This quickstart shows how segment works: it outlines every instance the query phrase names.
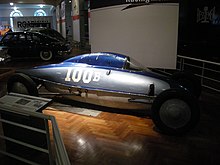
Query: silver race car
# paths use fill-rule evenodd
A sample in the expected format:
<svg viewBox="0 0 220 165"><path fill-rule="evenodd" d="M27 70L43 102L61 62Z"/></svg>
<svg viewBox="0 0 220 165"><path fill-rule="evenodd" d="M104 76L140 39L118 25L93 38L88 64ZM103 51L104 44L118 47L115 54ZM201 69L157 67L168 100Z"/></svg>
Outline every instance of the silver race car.
<svg viewBox="0 0 220 165"><path fill-rule="evenodd" d="M151 109L152 113L152 118L155 124L162 132L172 134L181 134L187 132L195 126L199 119L199 108L196 97L199 97L201 85L200 84L193 75L182 73L175 74L170 77L166 77L155 73L150 70L143 67L130 57L115 53L93 53L76 56L66 60L61 63L35 67L30 69L23 69L17 70L15 74L9 78L7 85L8 91L37 96L40 94L40 89L43 85L50 93L78 101L93 104L109 107L118 108L127 110L132 109L143 109L141 110Z"/></svg>

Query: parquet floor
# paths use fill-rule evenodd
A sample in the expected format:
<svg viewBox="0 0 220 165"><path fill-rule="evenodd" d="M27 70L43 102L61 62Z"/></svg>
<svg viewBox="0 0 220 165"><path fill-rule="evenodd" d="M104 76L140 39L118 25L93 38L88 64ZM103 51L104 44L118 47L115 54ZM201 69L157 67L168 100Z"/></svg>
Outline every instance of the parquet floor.
<svg viewBox="0 0 220 165"><path fill-rule="evenodd" d="M199 101L202 109L202 113L200 122L197 127L185 136L178 137L165 135L161 134L155 129L151 119L146 116L139 116L108 112L103 112L96 117L85 116L61 111L54 111L46 108L42 113L53 115L55 116L59 126L71 164L96 165L96 164L117 165L137 165L187 165L214 165L220 164L220 120L219 103L214 95L204 94ZM211 99L207 103L207 97Z"/></svg>

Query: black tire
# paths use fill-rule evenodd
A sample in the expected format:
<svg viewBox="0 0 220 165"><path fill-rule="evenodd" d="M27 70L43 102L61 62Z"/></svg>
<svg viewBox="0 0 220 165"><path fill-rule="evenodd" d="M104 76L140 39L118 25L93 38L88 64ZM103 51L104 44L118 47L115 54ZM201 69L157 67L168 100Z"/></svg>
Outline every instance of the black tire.
<svg viewBox="0 0 220 165"><path fill-rule="evenodd" d="M163 92L156 97L153 103L152 108L152 117L153 121L156 126L162 133L174 135L180 135L185 133L189 131L193 128L195 127L199 120L200 116L200 112L199 108L198 103L195 97L193 96L188 92L184 90L178 89L170 89Z"/></svg>
<svg viewBox="0 0 220 165"><path fill-rule="evenodd" d="M52 51L48 50L43 50L41 51L40 52L40 56L41 60L45 61L49 61L50 60L53 58L53 54Z"/></svg>
<svg viewBox="0 0 220 165"><path fill-rule="evenodd" d="M201 81L194 75L188 72L178 72L174 73L171 77L171 79L172 79L177 82L181 85L189 90L192 94L198 98L199 98L199 97L201 93Z"/></svg>
<svg viewBox="0 0 220 165"><path fill-rule="evenodd" d="M38 96L38 92L36 83L28 76L22 73L15 73L15 74L11 76L8 80L7 85L7 89L9 93L11 92L23 94L34 96Z"/></svg>

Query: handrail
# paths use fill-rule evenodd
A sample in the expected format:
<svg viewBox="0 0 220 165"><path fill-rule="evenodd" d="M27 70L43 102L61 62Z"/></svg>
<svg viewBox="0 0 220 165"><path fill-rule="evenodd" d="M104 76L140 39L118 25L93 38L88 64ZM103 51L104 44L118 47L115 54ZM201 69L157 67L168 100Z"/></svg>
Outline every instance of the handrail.
<svg viewBox="0 0 220 165"><path fill-rule="evenodd" d="M13 110L12 107L6 104L0 104L0 123L10 125L27 130L35 132L37 132L40 134L45 135L48 145L47 143L47 148L42 148L29 143L24 141L24 142L13 137L7 136L7 134L5 135L0 135L0 139L3 139L12 143L15 144L21 145L25 147L31 148L32 150L36 150L43 153L48 154L49 162L49 164L64 165L70 165L70 162L63 142L57 123L55 117L50 115L46 115L38 112L33 112L13 106ZM16 115L16 119L20 117L22 120L24 116L26 118L24 119L31 117L36 118L40 120L45 121L43 129L35 128L34 126L30 125L26 125L22 123L15 123L18 121L10 121L10 116L5 119L2 115L3 113L8 115L10 114L14 114ZM16 153L11 153L0 149L0 153L2 154L24 162L30 164L40 164L38 163L37 163L32 160L28 160L15 154ZM48 125L49 120L51 123L52 131L53 143L51 143ZM56 150L52 151L50 145L54 145L56 147L52 147ZM6 149L7 147L7 142L6 144ZM44 129L45 126L45 131Z"/></svg>
<svg viewBox="0 0 220 165"><path fill-rule="evenodd" d="M5 155L16 159L23 162L33 165L39 165L39 164L25 159L13 154L8 153L0 150L0 153Z"/></svg>
<svg viewBox="0 0 220 165"><path fill-rule="evenodd" d="M184 56L178 55L176 56L184 59L187 59L196 61L203 62L216 65L220 66L220 63L209 61L195 58Z"/></svg>
<svg viewBox="0 0 220 165"><path fill-rule="evenodd" d="M179 71L185 71L187 66L191 68L190 71L192 73L198 77L201 81L201 82L202 87L209 89L213 91L220 92L220 82L219 78L220 76L220 72L219 70L215 70L213 69L215 65L216 66L220 67L220 63L204 60L190 57L179 55L177 55L177 64L176 62L177 68L175 68ZM159 72L159 73L168 75L172 75L173 71L170 71L170 69L161 69L155 68L157 69L153 69L153 71ZM213 67L210 68L210 63ZM206 72L207 70L209 74L208 75ZM197 63L192 63L192 61L195 62ZM213 73L213 75L212 75L209 73ZM208 64L209 66L207 66Z"/></svg>
<svg viewBox="0 0 220 165"><path fill-rule="evenodd" d="M70 165L70 162L65 148L64 143L61 137L60 133L56 120L54 116L49 116L53 126L53 131L55 144L57 148L56 152L58 156L57 156L59 164L58 162L58 164L61 165Z"/></svg>
<svg viewBox="0 0 220 165"><path fill-rule="evenodd" d="M185 70L185 67L188 66L195 68L200 69L201 73L200 74L196 73L194 73L197 76L201 79L201 85L205 88L207 88L214 91L219 92L220 92L220 85L215 85L216 83L219 84L220 84L220 83L219 79L215 78L211 77L210 78L211 74L206 74L206 71L208 71L214 74L215 74L215 77L217 73L219 76L216 76L218 77L220 77L220 75L220 71L218 71L208 68L207 65L210 64L214 66L220 66L220 63L210 61L189 57L178 55L176 56L181 59L180 60L178 63L180 64L180 68L176 68L182 71L183 70ZM188 61L187 63L185 60L185 59L193 61L200 62L201 65L192 64ZM193 73L193 70L192 68L191 72ZM206 81L204 80L208 80L208 82ZM214 85L212 84L213 82L214 84Z"/></svg>

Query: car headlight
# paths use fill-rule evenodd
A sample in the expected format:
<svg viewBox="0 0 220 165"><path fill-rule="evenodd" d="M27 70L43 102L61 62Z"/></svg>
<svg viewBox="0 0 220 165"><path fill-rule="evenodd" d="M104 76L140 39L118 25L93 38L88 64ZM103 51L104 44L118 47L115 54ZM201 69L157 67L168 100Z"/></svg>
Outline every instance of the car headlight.
<svg viewBox="0 0 220 165"><path fill-rule="evenodd" d="M0 62L2 62L6 59L5 58L0 57Z"/></svg>
<svg viewBox="0 0 220 165"><path fill-rule="evenodd" d="M61 55L65 55L70 54L71 50L71 49L68 50L58 51L58 54Z"/></svg>
<svg viewBox="0 0 220 165"><path fill-rule="evenodd" d="M63 55L65 53L62 51L58 51L58 52L59 55Z"/></svg>

